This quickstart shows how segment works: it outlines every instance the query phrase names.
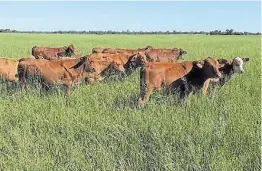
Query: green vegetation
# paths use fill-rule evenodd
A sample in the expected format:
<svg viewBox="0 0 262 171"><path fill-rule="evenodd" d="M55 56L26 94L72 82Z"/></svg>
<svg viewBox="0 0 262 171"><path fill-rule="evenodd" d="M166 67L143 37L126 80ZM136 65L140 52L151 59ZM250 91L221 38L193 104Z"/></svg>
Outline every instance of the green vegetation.
<svg viewBox="0 0 262 171"><path fill-rule="evenodd" d="M0 87L1 91L0 100L0 170L116 170L231 170L260 170L260 150L261 146L260 129L261 83L260 36L217 36L195 35L88 35L0 34L0 56L10 58L19 58L31 56L31 48L36 45L51 46L64 46L72 43L76 46L78 54L85 55L90 53L93 47L117 47L136 48L148 46L169 48L174 47L181 47L188 51L185 60L202 59L208 56L230 59L237 56L249 56L250 60L245 66L245 73L235 75L224 87L212 89L207 97L200 95L188 97L186 104L181 104L176 97L166 95L162 92L154 93L145 107L141 109L136 108L139 91L139 69L129 77L119 80L107 80L94 85L82 85L74 88L68 101L65 99L62 91L53 91L45 95L41 94L38 89L33 89L28 92L15 91L7 92L4 83Z"/></svg>

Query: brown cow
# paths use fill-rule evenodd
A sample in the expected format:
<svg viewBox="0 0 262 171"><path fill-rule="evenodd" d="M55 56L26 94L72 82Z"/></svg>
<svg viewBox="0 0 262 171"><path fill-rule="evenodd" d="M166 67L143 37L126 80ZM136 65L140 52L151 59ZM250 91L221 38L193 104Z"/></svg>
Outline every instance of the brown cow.
<svg viewBox="0 0 262 171"><path fill-rule="evenodd" d="M144 48L139 48L136 50L140 51L144 51L148 49L153 49L153 47L149 45Z"/></svg>
<svg viewBox="0 0 262 171"><path fill-rule="evenodd" d="M117 50L126 50L128 49L123 49L109 48L93 48L92 51L93 55L95 53L109 53L114 54L118 53Z"/></svg>
<svg viewBox="0 0 262 171"><path fill-rule="evenodd" d="M221 77L221 73L219 71L220 64L212 57L209 57L205 59L200 61L182 62L183 63L164 62L148 62L145 66L141 68L140 75L140 93L139 104L143 104L147 102L152 92L156 90L160 90L162 85L169 89L181 87L184 88L183 85L187 85L188 81L184 84L183 80L178 82L178 85L176 81L184 77L188 79L190 84L191 83L198 86L198 88L203 88L201 93L205 94L209 85L210 79L213 78ZM188 94L183 88L181 93ZM184 97L181 94L180 97Z"/></svg>
<svg viewBox="0 0 262 171"><path fill-rule="evenodd" d="M108 57L114 55L115 54L101 53L94 53L86 56L88 56L88 58L95 60L106 60L110 58Z"/></svg>
<svg viewBox="0 0 262 171"><path fill-rule="evenodd" d="M243 65L244 63L249 61L249 58L243 58L237 57L230 60L224 59L220 59L216 60L221 64L224 64L224 66L220 68L219 69L222 75L222 77L217 79L212 79L211 81L213 85L218 85L222 86L228 81L231 79L234 73L243 73L244 71Z"/></svg>
<svg viewBox="0 0 262 171"><path fill-rule="evenodd" d="M146 49L152 47L150 46L146 47L148 48L136 49L138 50L133 49L129 49L117 48L94 48L92 49L92 53L107 53L114 54L123 53L129 55L135 54L136 53L140 51L144 51Z"/></svg>
<svg viewBox="0 0 262 171"><path fill-rule="evenodd" d="M17 67L19 62L18 59L12 59L4 58L0 58L0 74L1 80L11 82L19 81L18 80L16 76L17 76Z"/></svg>
<svg viewBox="0 0 262 171"><path fill-rule="evenodd" d="M180 59L184 59L183 55L188 53L180 48L168 49L162 49L146 48L144 52L148 60L150 60L152 62L174 62Z"/></svg>
<svg viewBox="0 0 262 171"><path fill-rule="evenodd" d="M138 51L139 50L127 49L113 48L107 48L101 53L108 53L115 54L122 53L127 55L131 55L137 53Z"/></svg>
<svg viewBox="0 0 262 171"><path fill-rule="evenodd" d="M51 58L48 60L53 61L58 61L71 59L75 59L83 57L84 56L77 55L73 57L63 57L55 58Z"/></svg>
<svg viewBox="0 0 262 171"><path fill-rule="evenodd" d="M41 81L42 86L46 88L47 88L52 85L62 85L65 87L66 95L69 95L70 88L76 83L80 81L83 75L86 71L86 65L87 57L81 57L83 58L65 60L59 61L50 61L42 59L37 60L35 59L23 59L19 61L18 68L18 74L20 83L21 83L23 87L27 81L28 81L30 77L39 77Z"/></svg>
<svg viewBox="0 0 262 171"><path fill-rule="evenodd" d="M99 48L94 48L92 49L92 53L114 53L112 54L118 53L122 53L124 51L130 51L128 50L135 51L143 51L150 48L154 48L153 47L149 45L145 48L138 48L137 50L131 49L115 48L103 48L97 47Z"/></svg>
<svg viewBox="0 0 262 171"><path fill-rule="evenodd" d="M117 54L103 53L95 53L87 56L91 59L96 60L112 60L117 61L122 65L123 65L126 71L131 73L131 70L136 69L136 68L141 66L146 62L146 58L144 54L140 52L130 55L122 53Z"/></svg>
<svg viewBox="0 0 262 171"><path fill-rule="evenodd" d="M54 48L46 47L40 47L34 46L32 49L32 55L37 59L45 59L49 60L53 58L57 58L65 56L67 56L72 57L70 56L75 55L75 48L72 44L67 47Z"/></svg>
<svg viewBox="0 0 262 171"><path fill-rule="evenodd" d="M102 69L100 68L94 67L93 63L89 60L87 56L85 56L80 58L63 60L53 61L42 59L20 59L18 66L18 74L20 83L24 88L25 83L29 81L30 77L39 77L42 85L46 89L53 85L62 85L65 87L66 95L69 95L70 88L75 84L80 82L83 79L93 78L98 79L97 72L102 72L98 69ZM102 62L107 62L107 68L112 64L113 68L120 71L124 70L119 66L117 62L107 60ZM98 61L98 63L100 62L102 61Z"/></svg>
<svg viewBox="0 0 262 171"><path fill-rule="evenodd" d="M117 48L94 48L92 49L92 53L107 53L114 54L123 53L127 55L132 55L139 52L142 52L150 48L154 48L153 47L148 45L146 48L138 48L137 50L133 49L129 49Z"/></svg>
<svg viewBox="0 0 262 171"><path fill-rule="evenodd" d="M92 51L92 53L101 53L106 49L108 48L93 48Z"/></svg>
<svg viewBox="0 0 262 171"><path fill-rule="evenodd" d="M125 70L122 64L122 63L123 62L118 59L112 60L113 59L99 60L90 59L90 57L86 64L88 66L89 70L89 72L84 74L84 76L83 76L89 83L93 83L94 82L103 80L105 78L104 75L108 70L112 69L119 72L124 72Z"/></svg>

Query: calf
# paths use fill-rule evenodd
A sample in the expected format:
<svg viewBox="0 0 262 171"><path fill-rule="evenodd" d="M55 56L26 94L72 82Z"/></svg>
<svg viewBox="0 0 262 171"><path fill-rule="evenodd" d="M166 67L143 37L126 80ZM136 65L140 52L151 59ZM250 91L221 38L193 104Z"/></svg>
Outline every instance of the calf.
<svg viewBox="0 0 262 171"><path fill-rule="evenodd" d="M169 89L176 89L180 87L184 88L185 86L187 89L187 83L191 83L198 86L198 88L203 88L202 92L205 94L209 85L210 79L213 78L221 77L221 74L218 69L221 65L212 57L209 57L201 61L185 62L180 63L164 62L148 62L145 66L141 68L140 75L140 93L139 104L145 104L154 90L160 90L162 86L164 86ZM188 89L182 90L184 94L188 94ZM182 77L186 78L185 82L183 81Z"/></svg>
<svg viewBox="0 0 262 171"><path fill-rule="evenodd" d="M187 52L181 49L176 48L172 49L159 49L147 48L144 52L147 58L150 59L151 62L172 62L176 61L180 59L184 59L183 55L186 54L187 54Z"/></svg>
<svg viewBox="0 0 262 171"><path fill-rule="evenodd" d="M59 61L52 61L41 59L35 60L37 59L22 59L19 61L18 68L18 72L19 80L22 86L22 87L29 81L30 77L38 77L42 87L46 88L46 89L53 85L62 85L65 87L65 91L66 95L69 95L70 88L76 83L80 81L81 80L83 75L87 70L86 65L87 57L83 57L81 58L75 59L71 59Z"/></svg>
<svg viewBox="0 0 262 171"><path fill-rule="evenodd" d="M136 50L143 51L144 51L148 49L153 49L153 47L149 45L144 48L139 48Z"/></svg>
<svg viewBox="0 0 262 171"><path fill-rule="evenodd" d="M101 53L95 53L87 56L91 59L96 60L110 60L117 61L122 65L123 65L125 69L127 72L131 71L131 70L141 66L146 62L146 57L143 53L139 52L131 55L121 53L119 54Z"/></svg>
<svg viewBox="0 0 262 171"><path fill-rule="evenodd" d="M63 57L64 56L68 56L70 57L75 54L75 48L72 44L67 47L66 46L64 47L55 48L47 47L40 47L34 46L32 49L32 55L37 59L45 59L49 60L53 58Z"/></svg>
<svg viewBox="0 0 262 171"><path fill-rule="evenodd" d="M236 73L242 73L244 72L244 68L243 67L244 63L249 61L249 58L243 58L237 57L231 60L223 59L219 59L217 60L220 64L224 64L224 66L218 69L222 73L222 77L218 79L212 79L211 81L212 85L217 85L222 86L228 81L231 79L233 74Z"/></svg>
<svg viewBox="0 0 262 171"><path fill-rule="evenodd" d="M89 72L85 73L83 77L86 78L84 79L90 83L92 83L94 82L103 80L104 78L105 73L109 70L112 69L115 71L122 72L126 71L125 70L121 62L122 61L116 60L109 60L111 59L103 60L99 60L89 59L86 64L88 66L89 70Z"/></svg>
<svg viewBox="0 0 262 171"><path fill-rule="evenodd" d="M139 50L127 49L113 48L108 48L104 50L103 53L108 53L115 54L122 53L127 55L131 55L137 53L138 51Z"/></svg>
<svg viewBox="0 0 262 171"><path fill-rule="evenodd" d="M95 53L101 53L106 49L108 48L93 48L92 51L93 55Z"/></svg>

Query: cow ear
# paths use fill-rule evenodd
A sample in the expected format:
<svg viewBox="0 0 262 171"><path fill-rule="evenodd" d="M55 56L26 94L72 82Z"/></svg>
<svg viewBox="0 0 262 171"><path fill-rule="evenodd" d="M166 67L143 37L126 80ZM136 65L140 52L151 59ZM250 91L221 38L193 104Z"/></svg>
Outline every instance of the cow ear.
<svg viewBox="0 0 262 171"><path fill-rule="evenodd" d="M194 63L198 66L196 67L203 68L204 64L204 61L202 59L201 61L197 61Z"/></svg>
<svg viewBox="0 0 262 171"><path fill-rule="evenodd" d="M248 62L249 60L249 58L242 58L243 62Z"/></svg>
<svg viewBox="0 0 262 171"><path fill-rule="evenodd" d="M225 66L225 64L219 64L219 68L221 68Z"/></svg>
<svg viewBox="0 0 262 171"><path fill-rule="evenodd" d="M83 56L85 57L81 57L80 60L80 61L85 62L87 61L87 56Z"/></svg>
<svg viewBox="0 0 262 171"><path fill-rule="evenodd" d="M148 50L146 49L152 49L153 47L149 45L144 49Z"/></svg>
<svg viewBox="0 0 262 171"><path fill-rule="evenodd" d="M143 62L147 62L147 57L144 52L140 52L139 51L138 56Z"/></svg>
<svg viewBox="0 0 262 171"><path fill-rule="evenodd" d="M228 61L225 59L219 59L217 60L219 64L226 64Z"/></svg>
<svg viewBox="0 0 262 171"><path fill-rule="evenodd" d="M135 61L136 61L137 56L138 58L137 54L134 54L130 56L130 61L134 62Z"/></svg>

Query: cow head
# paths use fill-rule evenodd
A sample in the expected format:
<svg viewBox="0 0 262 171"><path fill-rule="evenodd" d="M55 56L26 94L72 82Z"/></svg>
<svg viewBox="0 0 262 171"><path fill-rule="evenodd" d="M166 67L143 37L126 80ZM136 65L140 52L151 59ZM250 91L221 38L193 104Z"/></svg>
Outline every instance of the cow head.
<svg viewBox="0 0 262 171"><path fill-rule="evenodd" d="M147 46L146 46L145 50L149 49L153 49L154 48L150 45L149 45Z"/></svg>
<svg viewBox="0 0 262 171"><path fill-rule="evenodd" d="M232 62L233 67L233 71L237 73L243 73L244 71L243 65L245 61L246 62L249 61L249 58L242 58L242 59L239 57L237 57L233 59Z"/></svg>
<svg viewBox="0 0 262 171"><path fill-rule="evenodd" d="M147 58L145 54L143 54L145 53L140 51L138 52L134 55L130 57L131 61L136 63L136 64L138 67L143 65L143 64L147 62Z"/></svg>
<svg viewBox="0 0 262 171"><path fill-rule="evenodd" d="M115 70L120 72L124 72L125 70L125 69L121 61L119 60L114 60L111 65L111 67Z"/></svg>
<svg viewBox="0 0 262 171"><path fill-rule="evenodd" d="M211 57L209 57L203 60L199 61L197 61L193 62L193 64L197 66L199 68L203 70L204 74L205 77L208 78L220 78L221 76L221 72L220 74L219 68L223 67L225 65L223 64L219 64L219 62L215 59Z"/></svg>
<svg viewBox="0 0 262 171"><path fill-rule="evenodd" d="M96 67L95 63L93 59L88 58L88 59L85 63L86 65L85 72L96 72Z"/></svg>
<svg viewBox="0 0 262 171"><path fill-rule="evenodd" d="M86 63L89 59L88 56L83 56L85 57L80 57L78 60L78 61L75 65L68 69L75 69L78 74L81 75L86 71Z"/></svg>
<svg viewBox="0 0 262 171"><path fill-rule="evenodd" d="M146 48L142 49L144 52L148 52L152 50L154 48L152 46L148 45Z"/></svg>
<svg viewBox="0 0 262 171"><path fill-rule="evenodd" d="M73 44L69 45L65 50L66 54L66 56L70 56L75 55L75 46L74 48Z"/></svg>
<svg viewBox="0 0 262 171"><path fill-rule="evenodd" d="M249 58L243 58L237 57L235 58L230 61L231 60L221 59L216 60L221 64L230 65L228 66L232 67L232 71L235 73L242 73L244 72L244 68L243 67L244 63L249 61Z"/></svg>
<svg viewBox="0 0 262 171"><path fill-rule="evenodd" d="M218 60L219 64L224 64L224 65L228 63L229 63L229 61L225 59L218 59L217 62Z"/></svg>
<svg viewBox="0 0 262 171"><path fill-rule="evenodd" d="M128 61L125 66L125 68L135 68L143 66L147 61L147 57L146 56L143 52L139 51L138 52L130 56Z"/></svg>
<svg viewBox="0 0 262 171"><path fill-rule="evenodd" d="M187 51L183 50L180 48L179 50L178 48L179 54L178 59L184 59L184 55L187 54Z"/></svg>

